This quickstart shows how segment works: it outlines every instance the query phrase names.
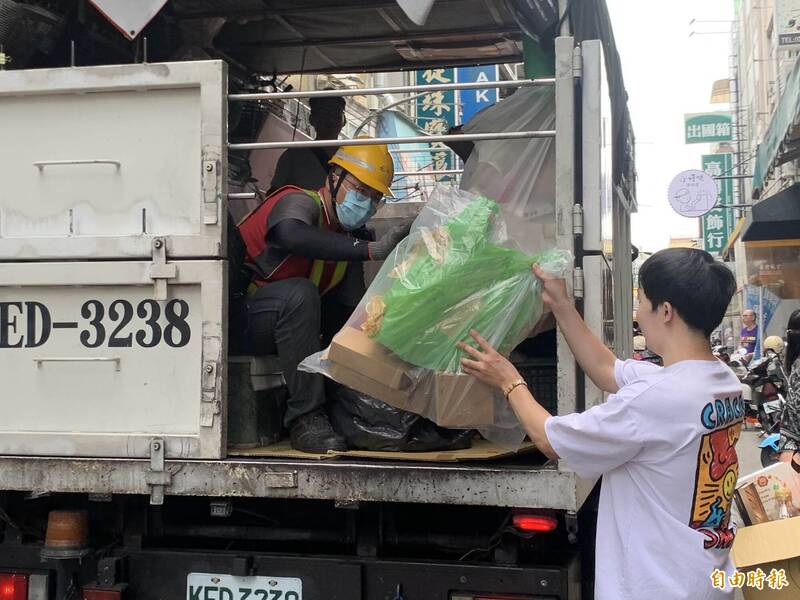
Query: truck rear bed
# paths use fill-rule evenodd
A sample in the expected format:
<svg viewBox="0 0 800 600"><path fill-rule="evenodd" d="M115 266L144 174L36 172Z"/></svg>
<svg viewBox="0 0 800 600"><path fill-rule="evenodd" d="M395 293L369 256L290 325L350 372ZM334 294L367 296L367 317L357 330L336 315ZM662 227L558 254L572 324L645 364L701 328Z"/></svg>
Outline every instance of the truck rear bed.
<svg viewBox="0 0 800 600"><path fill-rule="evenodd" d="M280 459L169 460L159 469L158 460L29 457L9 456L0 460L0 480L5 490L100 494L161 494L214 497L251 497L332 500L338 503L369 502L394 502L542 508L577 512L591 490L593 483L579 479L573 472L559 468L539 455L533 455L489 463L429 464L341 459L325 461L311 461Z"/></svg>

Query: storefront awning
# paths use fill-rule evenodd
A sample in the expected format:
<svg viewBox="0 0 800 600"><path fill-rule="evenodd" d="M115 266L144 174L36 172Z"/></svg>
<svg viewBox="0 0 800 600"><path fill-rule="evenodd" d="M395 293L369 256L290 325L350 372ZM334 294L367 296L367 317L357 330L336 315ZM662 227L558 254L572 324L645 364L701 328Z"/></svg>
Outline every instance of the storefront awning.
<svg viewBox="0 0 800 600"><path fill-rule="evenodd" d="M743 218L739 218L733 230L729 236L728 240L725 247L721 253L724 260L728 260L730 251L731 251L742 232L746 223L746 219L742 217Z"/></svg>
<svg viewBox="0 0 800 600"><path fill-rule="evenodd" d="M783 92L769 127L762 142L758 146L753 178L753 198L759 198L763 191L764 183L774 168L786 162L800 157L800 61L796 61L793 69L785 84Z"/></svg>
<svg viewBox="0 0 800 600"><path fill-rule="evenodd" d="M752 242L770 240L786 240L800 238L800 182L772 196L753 205L752 212L742 236L743 242Z"/></svg>

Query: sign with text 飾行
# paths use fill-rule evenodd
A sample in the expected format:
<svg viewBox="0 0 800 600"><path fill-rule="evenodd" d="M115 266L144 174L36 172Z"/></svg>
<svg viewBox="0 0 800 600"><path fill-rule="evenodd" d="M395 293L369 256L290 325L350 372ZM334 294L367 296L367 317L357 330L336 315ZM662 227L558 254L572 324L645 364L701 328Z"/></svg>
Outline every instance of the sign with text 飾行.
<svg viewBox="0 0 800 600"><path fill-rule="evenodd" d="M685 144L724 142L732 140L732 117L730 112L712 112L708 113L685 114Z"/></svg>
<svg viewBox="0 0 800 600"><path fill-rule="evenodd" d="M732 154L728 153L702 155L702 170L712 177L716 178L718 194L716 207L702 217L702 231L703 247L708 252L719 256L726 246L734 225L734 218L732 209L727 207L733 203L733 180L729 178L733 167Z"/></svg>

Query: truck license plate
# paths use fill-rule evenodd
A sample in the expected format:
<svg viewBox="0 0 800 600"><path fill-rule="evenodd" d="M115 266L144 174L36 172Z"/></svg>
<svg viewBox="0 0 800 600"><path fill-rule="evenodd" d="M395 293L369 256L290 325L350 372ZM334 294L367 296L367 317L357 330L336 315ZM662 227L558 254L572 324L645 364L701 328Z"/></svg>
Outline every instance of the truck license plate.
<svg viewBox="0 0 800 600"><path fill-rule="evenodd" d="M236 576L220 574L190 573L187 577L187 600L302 600L302 579L296 578L261 576Z"/></svg>
<svg viewBox="0 0 800 600"><path fill-rule="evenodd" d="M74 342L88 349L101 348L152 348L163 345L180 349L189 343L192 333L189 321L190 306L183 298L160 302L150 299L138 301L122 298L116 298L111 300L87 299L78 306L64 305L63 301L53 304L34 301L20 301L0 302L0 349L23 348L38 348L46 345L48 341L64 333L74 336Z"/></svg>

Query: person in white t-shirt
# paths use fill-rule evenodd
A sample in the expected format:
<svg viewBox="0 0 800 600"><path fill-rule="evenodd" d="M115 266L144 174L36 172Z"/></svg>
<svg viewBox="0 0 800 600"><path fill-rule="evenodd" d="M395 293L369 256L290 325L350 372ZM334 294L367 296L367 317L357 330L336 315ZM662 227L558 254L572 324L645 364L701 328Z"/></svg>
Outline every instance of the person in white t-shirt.
<svg viewBox="0 0 800 600"><path fill-rule="evenodd" d="M543 300L553 313L577 361L597 386L609 394L606 402L580 413L552 416L538 404L513 365L490 346L477 332L471 332L480 348L458 344L471 357L462 359L463 370L484 382L502 389L532 441L548 458L559 459L583 478L602 478L597 528L595 590L597 600L679 600L717 600L733 596L727 578L735 570L728 555L736 530L730 519L730 507L739 469L736 448L744 415L740 383L729 369L712 355L708 336L718 326L737 287L732 272L701 249L666 249L651 256L640 269L638 321L651 349L664 358L664 367L631 360L622 362L587 328L568 296L564 280L548 277L535 265L534 272L543 282Z"/></svg>

